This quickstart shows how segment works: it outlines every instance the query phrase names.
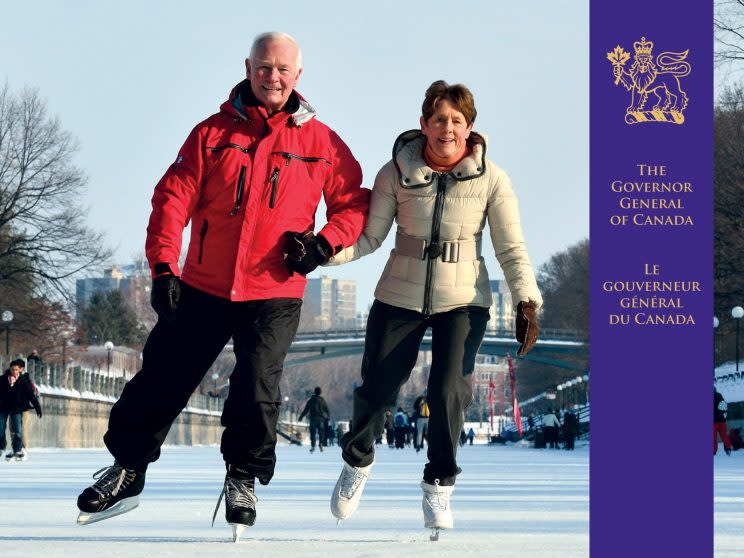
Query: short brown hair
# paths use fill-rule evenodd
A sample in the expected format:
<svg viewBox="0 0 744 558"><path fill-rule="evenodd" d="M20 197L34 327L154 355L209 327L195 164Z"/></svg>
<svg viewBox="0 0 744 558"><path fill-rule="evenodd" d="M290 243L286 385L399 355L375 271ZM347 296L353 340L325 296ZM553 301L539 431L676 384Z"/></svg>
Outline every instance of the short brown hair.
<svg viewBox="0 0 744 558"><path fill-rule="evenodd" d="M468 125L473 124L477 115L473 96L470 90L464 84L458 84L450 85L443 80L437 80L430 85L425 94L425 98L422 105L422 114L424 119L428 121L435 111L437 103L441 100L446 100L452 104L465 118Z"/></svg>

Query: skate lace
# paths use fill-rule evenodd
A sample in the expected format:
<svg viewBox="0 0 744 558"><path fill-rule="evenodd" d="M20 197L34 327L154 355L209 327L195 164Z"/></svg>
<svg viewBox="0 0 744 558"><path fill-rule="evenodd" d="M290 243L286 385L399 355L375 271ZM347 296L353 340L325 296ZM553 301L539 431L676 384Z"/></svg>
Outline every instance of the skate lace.
<svg viewBox="0 0 744 558"><path fill-rule="evenodd" d="M103 468L93 474L93 478L98 480L90 487L102 497L114 496L131 484L137 476L136 471L126 469L115 463L114 465Z"/></svg>
<svg viewBox="0 0 744 558"><path fill-rule="evenodd" d="M341 481L341 486L339 490L339 495L345 498L352 498L360 484L368 475L356 468L353 473L346 469L344 471Z"/></svg>
<svg viewBox="0 0 744 558"><path fill-rule="evenodd" d="M212 525L213 527L223 497L225 498L226 506L244 508L255 508L258 499L253 492L248 481L241 479L236 479L227 477L213 514Z"/></svg>

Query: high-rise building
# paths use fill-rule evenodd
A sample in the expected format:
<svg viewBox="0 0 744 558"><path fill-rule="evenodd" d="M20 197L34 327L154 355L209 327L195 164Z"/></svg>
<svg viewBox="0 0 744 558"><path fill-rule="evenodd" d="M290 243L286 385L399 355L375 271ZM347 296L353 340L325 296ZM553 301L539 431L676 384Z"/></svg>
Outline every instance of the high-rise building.
<svg viewBox="0 0 744 558"><path fill-rule="evenodd" d="M119 268L114 265L111 269L104 270L103 277L92 277L76 280L76 310L78 319L80 319L84 310L88 305L94 293L99 292L106 293L115 290L122 290L122 281L127 282L123 274Z"/></svg>
<svg viewBox="0 0 744 558"><path fill-rule="evenodd" d="M103 277L92 277L76 280L76 312L79 319L94 293L99 291L105 293L114 290L118 290L122 293L125 303L133 310L138 322L149 329L153 327L156 321L156 316L150 305L151 280L149 267L144 260L123 266L114 265L110 268L103 271Z"/></svg>
<svg viewBox="0 0 744 558"><path fill-rule="evenodd" d="M490 311L490 317L487 329L490 331L513 331L514 327L514 310L510 291L505 280L491 280L490 283L493 299Z"/></svg>
<svg viewBox="0 0 744 558"><path fill-rule="evenodd" d="M322 331L331 329L338 330L356 329L357 324L356 299L356 281L352 280L337 279L328 277L321 277L308 279L302 311L303 315L302 325L304 330Z"/></svg>

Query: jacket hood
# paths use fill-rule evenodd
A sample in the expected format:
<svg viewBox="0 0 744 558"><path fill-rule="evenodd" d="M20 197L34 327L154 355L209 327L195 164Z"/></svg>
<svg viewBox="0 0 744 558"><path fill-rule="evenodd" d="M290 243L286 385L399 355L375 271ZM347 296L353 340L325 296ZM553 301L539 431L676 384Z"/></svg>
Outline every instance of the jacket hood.
<svg viewBox="0 0 744 558"><path fill-rule="evenodd" d="M404 188L418 188L426 186L433 182L436 174L427 164L422 156L426 141L426 137L418 128L401 133L393 144L393 162L398 173L400 186ZM448 174L457 181L469 180L484 175L486 168L486 154L487 140L486 135L472 131L468 139L468 145L472 152L456 165Z"/></svg>
<svg viewBox="0 0 744 558"><path fill-rule="evenodd" d="M227 99L220 107L221 110L238 117L242 119L248 119L248 115L245 112L244 106L256 105L260 104L253 93L249 80L245 79L235 86L231 91ZM290 115L294 125L301 126L316 116L316 110L295 90L293 90L283 110Z"/></svg>

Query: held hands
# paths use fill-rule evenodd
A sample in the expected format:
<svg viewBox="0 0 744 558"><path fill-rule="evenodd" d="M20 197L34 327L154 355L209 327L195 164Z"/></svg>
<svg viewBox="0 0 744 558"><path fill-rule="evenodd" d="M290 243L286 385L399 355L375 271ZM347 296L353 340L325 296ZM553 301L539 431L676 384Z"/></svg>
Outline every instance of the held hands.
<svg viewBox="0 0 744 558"><path fill-rule="evenodd" d="M327 263L333 254L333 250L324 237L320 236L315 236L311 230L304 233L289 231L284 233L280 241L280 247L284 255L285 260L290 276L295 272L306 275L315 269L320 265Z"/></svg>
<svg viewBox="0 0 744 558"><path fill-rule="evenodd" d="M176 311L180 297L180 282L178 278L170 272L156 277L153 281L151 293L151 305L157 314L158 318L169 324L175 323Z"/></svg>
<svg viewBox="0 0 744 558"><path fill-rule="evenodd" d="M520 301L517 307L516 326L516 340L521 344L517 352L517 356L524 356L530 351L537 341L539 330L536 314L537 308L534 302L530 302Z"/></svg>

